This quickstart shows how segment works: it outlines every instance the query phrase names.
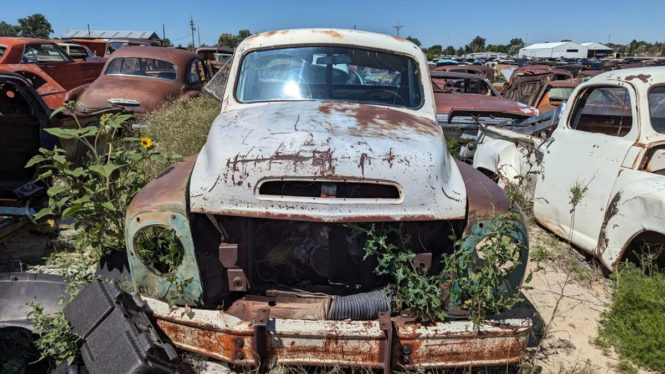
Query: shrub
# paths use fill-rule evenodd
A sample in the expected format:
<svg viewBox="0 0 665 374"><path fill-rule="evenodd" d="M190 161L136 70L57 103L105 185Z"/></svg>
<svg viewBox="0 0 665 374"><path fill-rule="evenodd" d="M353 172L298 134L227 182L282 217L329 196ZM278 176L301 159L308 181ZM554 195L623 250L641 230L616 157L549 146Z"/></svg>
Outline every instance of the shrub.
<svg viewBox="0 0 665 374"><path fill-rule="evenodd" d="M187 100L178 100L166 102L158 109L146 115L144 121L147 126L143 133L154 140L156 149L165 153L176 153L186 156L198 153L206 141L209 128L220 111L220 102L209 94L202 93L199 97Z"/></svg>
<svg viewBox="0 0 665 374"><path fill-rule="evenodd" d="M647 272L629 263L623 264L614 276L612 303L609 310L604 313L600 326L599 337L597 341L601 346L613 346L621 358L626 358L639 365L658 372L665 372L665 273L656 271Z"/></svg>

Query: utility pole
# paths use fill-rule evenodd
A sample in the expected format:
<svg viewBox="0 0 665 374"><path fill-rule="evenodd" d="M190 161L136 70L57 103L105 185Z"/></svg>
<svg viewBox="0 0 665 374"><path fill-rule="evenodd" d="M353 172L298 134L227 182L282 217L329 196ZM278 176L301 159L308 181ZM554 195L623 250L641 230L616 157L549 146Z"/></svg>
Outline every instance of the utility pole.
<svg viewBox="0 0 665 374"><path fill-rule="evenodd" d="M190 14L190 25L192 40L192 48L195 49L195 42L194 33L196 29L194 25L193 17Z"/></svg>
<svg viewBox="0 0 665 374"><path fill-rule="evenodd" d="M90 38L91 34L89 24L87 24L88 38Z"/></svg>
<svg viewBox="0 0 665 374"><path fill-rule="evenodd" d="M200 28L201 27L197 26L198 40L198 45L201 46L200 32Z"/></svg>
<svg viewBox="0 0 665 374"><path fill-rule="evenodd" d="M163 40L166 39L165 32L165 26L164 24L162 25L163 31Z"/></svg>
<svg viewBox="0 0 665 374"><path fill-rule="evenodd" d="M400 35L400 29L404 27L405 26L400 26L399 21L398 19L397 24L398 25L392 26L392 27L396 29L396 36L399 37Z"/></svg>

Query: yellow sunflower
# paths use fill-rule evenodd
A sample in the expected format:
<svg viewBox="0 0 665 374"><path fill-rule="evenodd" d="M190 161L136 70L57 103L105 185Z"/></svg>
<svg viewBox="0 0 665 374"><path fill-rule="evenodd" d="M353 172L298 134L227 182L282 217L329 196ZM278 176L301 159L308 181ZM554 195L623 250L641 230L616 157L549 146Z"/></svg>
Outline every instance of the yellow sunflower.
<svg viewBox="0 0 665 374"><path fill-rule="evenodd" d="M104 114L101 116L101 120L104 121L108 121L110 117L110 115L108 114Z"/></svg>
<svg viewBox="0 0 665 374"><path fill-rule="evenodd" d="M152 145L152 139L148 137L141 137L140 142L143 148L147 149L151 147Z"/></svg>

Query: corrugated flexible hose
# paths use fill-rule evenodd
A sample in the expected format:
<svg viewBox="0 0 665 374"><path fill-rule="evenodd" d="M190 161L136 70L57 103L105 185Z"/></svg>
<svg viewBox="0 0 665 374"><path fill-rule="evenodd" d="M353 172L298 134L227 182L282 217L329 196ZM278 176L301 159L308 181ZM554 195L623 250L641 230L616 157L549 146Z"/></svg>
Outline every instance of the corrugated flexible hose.
<svg viewBox="0 0 665 374"><path fill-rule="evenodd" d="M379 312L390 312L391 308L391 297L383 290L376 290L374 291L344 296L336 296L333 301L329 314L329 319L334 320L342 320L346 319L359 320L368 320L377 319Z"/></svg>

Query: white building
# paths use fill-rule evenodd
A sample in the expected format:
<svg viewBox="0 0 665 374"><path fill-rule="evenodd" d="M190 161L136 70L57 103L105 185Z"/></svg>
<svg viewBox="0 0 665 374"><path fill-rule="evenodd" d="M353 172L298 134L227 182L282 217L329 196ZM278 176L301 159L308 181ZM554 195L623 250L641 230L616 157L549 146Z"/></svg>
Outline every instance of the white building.
<svg viewBox="0 0 665 374"><path fill-rule="evenodd" d="M588 48L582 45L572 42L553 42L551 43L536 43L520 49L519 53L519 57L536 58L587 58L588 52Z"/></svg>
<svg viewBox="0 0 665 374"><path fill-rule="evenodd" d="M612 48L596 42L586 42L580 44L588 48L588 57L611 57L614 52Z"/></svg>

